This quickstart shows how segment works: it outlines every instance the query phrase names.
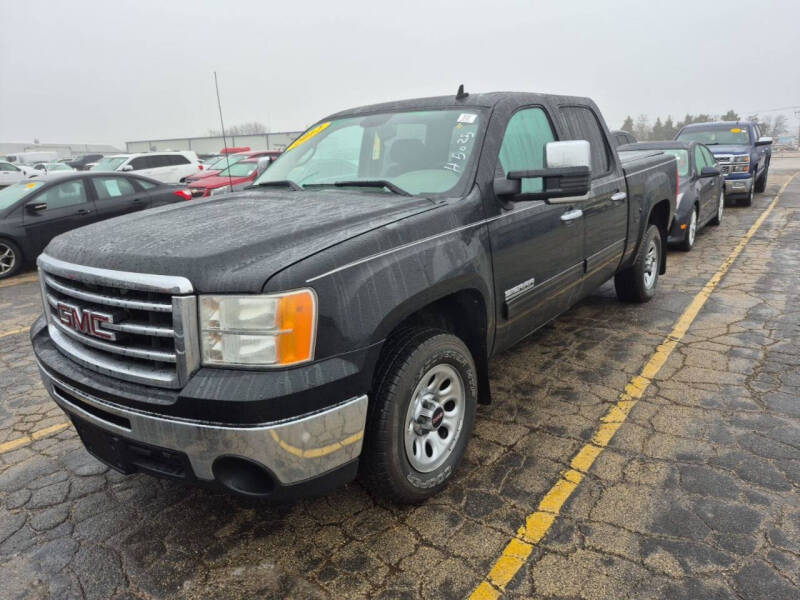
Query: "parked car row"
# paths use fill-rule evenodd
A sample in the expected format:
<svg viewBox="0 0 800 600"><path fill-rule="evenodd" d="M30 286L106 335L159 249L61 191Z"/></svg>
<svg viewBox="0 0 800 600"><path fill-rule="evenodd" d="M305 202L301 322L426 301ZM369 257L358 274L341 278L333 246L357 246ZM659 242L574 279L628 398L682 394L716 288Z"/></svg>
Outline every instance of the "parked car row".
<svg viewBox="0 0 800 600"><path fill-rule="evenodd" d="M191 200L191 193L185 187L165 184L150 178L129 174L82 172L73 172L59 175L44 175L0 189L0 279L14 275L26 264L31 264L52 238L67 231L116 216L157 206Z"/></svg>

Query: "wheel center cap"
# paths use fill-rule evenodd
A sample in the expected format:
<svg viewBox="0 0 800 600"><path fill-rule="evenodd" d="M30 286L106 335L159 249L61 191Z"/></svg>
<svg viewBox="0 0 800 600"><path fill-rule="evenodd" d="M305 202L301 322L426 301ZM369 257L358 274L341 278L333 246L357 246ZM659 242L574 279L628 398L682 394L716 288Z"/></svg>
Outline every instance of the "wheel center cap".
<svg viewBox="0 0 800 600"><path fill-rule="evenodd" d="M443 420L444 416L444 410L439 406L434 412L431 418L431 424L434 429L438 428L441 424Z"/></svg>

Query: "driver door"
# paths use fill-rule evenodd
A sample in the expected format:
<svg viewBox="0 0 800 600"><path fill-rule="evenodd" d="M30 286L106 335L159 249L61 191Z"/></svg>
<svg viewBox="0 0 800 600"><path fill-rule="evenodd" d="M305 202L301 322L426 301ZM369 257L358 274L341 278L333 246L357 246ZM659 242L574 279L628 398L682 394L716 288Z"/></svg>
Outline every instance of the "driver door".
<svg viewBox="0 0 800 600"><path fill-rule="evenodd" d="M522 193L514 198L513 206L504 211L489 224L494 270L494 281L497 311L496 350L510 346L570 307L578 292L583 270L583 246L584 224L579 205L567 203L549 204L542 200L525 200L525 194L541 192L542 179L522 179ZM518 110L508 121L496 167L496 176L505 176L509 171L542 169L544 165L544 150L547 143L555 140L554 131L544 110L538 106Z"/></svg>
<svg viewBox="0 0 800 600"><path fill-rule="evenodd" d="M90 223L95 220L95 211L94 204L88 196L84 180L76 179L51 186L33 196L27 201L26 205L42 203L46 203L46 208L37 212L24 211L23 224L35 254L39 254L54 237L65 232Z"/></svg>

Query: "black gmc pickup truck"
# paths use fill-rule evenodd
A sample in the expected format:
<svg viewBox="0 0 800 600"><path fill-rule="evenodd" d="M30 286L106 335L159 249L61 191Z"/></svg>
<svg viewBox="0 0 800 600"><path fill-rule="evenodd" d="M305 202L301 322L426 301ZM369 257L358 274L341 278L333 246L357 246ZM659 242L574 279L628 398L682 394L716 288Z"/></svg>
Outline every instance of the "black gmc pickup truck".
<svg viewBox="0 0 800 600"><path fill-rule="evenodd" d="M595 104L587 98L521 93L464 94L367 106L334 114L310 128L246 191L124 216L69 232L52 241L38 261L45 313L31 328L32 343L47 390L71 419L89 452L126 474L139 471L272 499L323 491L359 475L372 490L400 502L419 502L440 490L454 474L471 435L477 404L490 402L487 360L547 323L613 276L621 300L643 302L651 298L665 269L664 246L676 203L677 171L674 157L658 154L621 161Z"/></svg>

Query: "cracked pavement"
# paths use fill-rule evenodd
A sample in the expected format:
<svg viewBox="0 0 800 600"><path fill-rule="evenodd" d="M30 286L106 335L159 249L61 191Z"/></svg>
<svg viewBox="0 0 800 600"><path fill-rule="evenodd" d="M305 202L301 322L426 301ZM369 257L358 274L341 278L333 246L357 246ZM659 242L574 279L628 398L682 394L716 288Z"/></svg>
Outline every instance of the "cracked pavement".
<svg viewBox="0 0 800 600"><path fill-rule="evenodd" d="M6 316L0 328L0 446L27 436L31 441L0 454L0 598L464 598L481 582L510 539L587 441L631 377L637 374L689 303L757 219L792 172L775 159L767 192L756 197L752 207L727 207L722 226L703 229L692 253L670 252L657 297L646 305L619 304L610 284L519 345L491 361L494 405L479 408L474 436L453 484L443 493L419 507L398 507L369 496L357 482L323 497L278 506L138 475L126 477L104 467L83 449L72 426L36 440L34 433L66 421L41 385L26 334L1 335L30 324L40 310L38 284L30 279L0 288L0 308ZM558 519L507 587L508 598L613 599L797 599L800 593L800 182L797 177L716 289L649 388L563 508Z"/></svg>

